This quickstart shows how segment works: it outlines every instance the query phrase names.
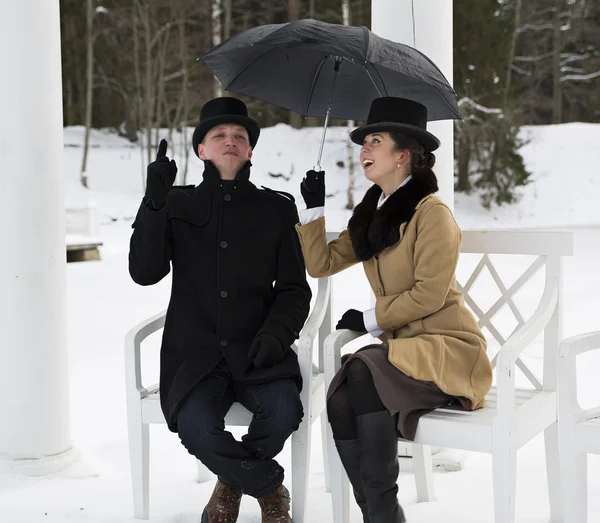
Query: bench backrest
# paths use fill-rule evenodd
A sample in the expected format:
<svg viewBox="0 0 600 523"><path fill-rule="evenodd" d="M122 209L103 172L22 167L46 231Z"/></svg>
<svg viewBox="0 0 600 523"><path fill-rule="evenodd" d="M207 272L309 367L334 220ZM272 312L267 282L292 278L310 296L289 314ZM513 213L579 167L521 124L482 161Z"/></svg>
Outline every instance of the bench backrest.
<svg viewBox="0 0 600 523"><path fill-rule="evenodd" d="M528 320L544 299L544 290L554 286L558 291L558 297L551 317L544 331L543 354L543 376L548 378L545 382L519 358L516 364L527 380L535 389L555 387L555 367L558 345L562 338L562 256L573 255L573 234L568 232L528 231L463 231L461 254L457 271L457 285L464 295L466 303L475 316L487 339L492 366L496 366L498 350L504 345L511 334ZM328 241L338 237L338 232L328 232ZM519 293L524 299L515 300ZM512 325L510 319L512 313Z"/></svg>
<svg viewBox="0 0 600 523"><path fill-rule="evenodd" d="M463 237L461 261L457 272L457 285L464 295L466 304L473 312L488 341L492 366L496 366L498 351L514 331L525 324L547 295L546 290L555 287L558 295L552 314L544 330L543 341L543 374L540 378L520 357L515 363L531 386L536 389L554 389L556 382L556 366L558 346L562 338L562 256L573 254L573 234L566 232L532 231L464 231ZM470 258L471 265L465 272L460 264ZM487 281L477 289L477 282L483 279ZM521 295L522 300L516 300L517 295ZM497 353L491 357L495 347ZM492 291L496 295L491 298Z"/></svg>

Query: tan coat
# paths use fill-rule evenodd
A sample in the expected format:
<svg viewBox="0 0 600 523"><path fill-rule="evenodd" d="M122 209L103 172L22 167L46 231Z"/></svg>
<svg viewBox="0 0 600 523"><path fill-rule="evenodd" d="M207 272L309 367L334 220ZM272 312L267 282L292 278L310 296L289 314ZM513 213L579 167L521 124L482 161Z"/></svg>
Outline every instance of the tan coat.
<svg viewBox="0 0 600 523"><path fill-rule="evenodd" d="M483 407L492 382L492 370L486 351L486 341L473 316L465 306L463 296L456 286L455 273L461 246L462 234L449 208L436 196L428 195L417 204L413 218L409 222L400 224L400 242L362 264L376 299L376 317L378 325L385 332L379 338L389 346L388 359L397 368L414 379L433 382L446 394L469 400L466 404L474 409ZM325 219L321 218L306 225L296 225L309 274L314 277L323 277L335 274L359 262L354 252L348 231L343 231L337 239L327 244L326 238Z"/></svg>

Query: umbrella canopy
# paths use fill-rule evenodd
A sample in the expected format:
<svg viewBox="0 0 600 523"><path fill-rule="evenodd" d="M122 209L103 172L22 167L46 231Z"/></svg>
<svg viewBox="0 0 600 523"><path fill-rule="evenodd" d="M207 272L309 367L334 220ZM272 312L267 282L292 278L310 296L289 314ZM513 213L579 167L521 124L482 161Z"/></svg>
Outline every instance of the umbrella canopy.
<svg viewBox="0 0 600 523"><path fill-rule="evenodd" d="M428 120L461 119L455 92L436 65L425 55L412 47L381 38L364 27L336 25L310 19L304 19L288 23L267 25L249 29L229 39L202 56L202 60L229 91L248 95L299 113L305 116L329 116L343 119L366 120L372 100L384 96L407 98L419 102L428 108Z"/></svg>

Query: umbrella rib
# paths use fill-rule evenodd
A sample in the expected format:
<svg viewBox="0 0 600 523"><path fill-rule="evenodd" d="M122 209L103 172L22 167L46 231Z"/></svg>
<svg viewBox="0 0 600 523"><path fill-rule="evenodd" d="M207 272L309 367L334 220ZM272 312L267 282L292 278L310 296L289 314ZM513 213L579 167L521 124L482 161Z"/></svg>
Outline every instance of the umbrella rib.
<svg viewBox="0 0 600 523"><path fill-rule="evenodd" d="M450 104L446 98L434 84L432 82L431 86L437 92L439 96L446 104L452 111L454 113L458 115L461 121L464 120L461 114L455 110L453 106Z"/></svg>
<svg viewBox="0 0 600 523"><path fill-rule="evenodd" d="M264 55L273 50L275 48L268 48L256 56L239 71L239 72L227 85L223 84L225 88L226 89L227 89L246 71L253 63Z"/></svg>
<svg viewBox="0 0 600 523"><path fill-rule="evenodd" d="M382 95L380 90L370 73L368 68L369 62L365 62L365 69L367 73L378 93L380 97L384 96ZM385 92L385 96L388 96L387 90L384 83L382 78L377 69L377 68L373 67L373 68L377 74L381 82L381 84Z"/></svg>
<svg viewBox="0 0 600 523"><path fill-rule="evenodd" d="M308 113L308 109L313 95L316 84L323 66L328 57L329 56L324 56L321 60L318 65L315 73L313 76L312 84L307 97L304 114L306 115Z"/></svg>

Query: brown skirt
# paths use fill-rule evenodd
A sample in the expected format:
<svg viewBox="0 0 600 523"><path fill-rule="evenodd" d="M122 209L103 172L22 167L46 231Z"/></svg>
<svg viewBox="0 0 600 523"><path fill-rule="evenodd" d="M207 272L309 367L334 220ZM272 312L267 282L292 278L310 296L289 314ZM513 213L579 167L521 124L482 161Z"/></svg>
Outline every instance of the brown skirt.
<svg viewBox="0 0 600 523"><path fill-rule="evenodd" d="M388 360L388 346L383 344L373 344L364 347L349 356L331 382L327 395L328 400L336 389L343 383L346 377L346 366L351 359L358 358L366 364L370 371L378 394L385 408L393 415L398 415L397 428L399 437L413 442L420 417L436 409L458 401L453 397L444 393L434 383L420 381L406 375L391 364Z"/></svg>

